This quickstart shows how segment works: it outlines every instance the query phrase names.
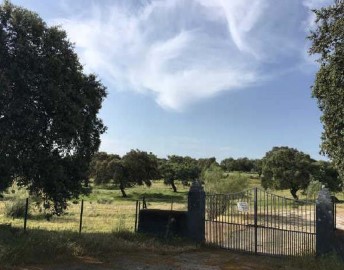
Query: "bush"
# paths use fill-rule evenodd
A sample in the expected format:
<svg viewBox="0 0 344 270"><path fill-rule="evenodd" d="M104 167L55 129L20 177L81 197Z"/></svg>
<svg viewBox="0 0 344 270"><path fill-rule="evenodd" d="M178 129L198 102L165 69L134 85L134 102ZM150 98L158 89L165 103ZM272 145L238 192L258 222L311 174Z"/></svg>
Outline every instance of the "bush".
<svg viewBox="0 0 344 270"><path fill-rule="evenodd" d="M25 209L26 203L25 199L18 199L16 198L11 201L5 204L5 214L7 217L16 218L20 218L24 217L25 213Z"/></svg>
<svg viewBox="0 0 344 270"><path fill-rule="evenodd" d="M206 192L211 193L219 193L223 194L240 192L248 188L248 184L249 180L247 176L243 174L239 173L231 173L226 176L223 170L219 166L213 165L204 173L203 177L205 184L205 188Z"/></svg>
<svg viewBox="0 0 344 270"><path fill-rule="evenodd" d="M320 181L314 180L310 182L306 190L307 199L310 200L315 200L319 192L322 188L323 184Z"/></svg>

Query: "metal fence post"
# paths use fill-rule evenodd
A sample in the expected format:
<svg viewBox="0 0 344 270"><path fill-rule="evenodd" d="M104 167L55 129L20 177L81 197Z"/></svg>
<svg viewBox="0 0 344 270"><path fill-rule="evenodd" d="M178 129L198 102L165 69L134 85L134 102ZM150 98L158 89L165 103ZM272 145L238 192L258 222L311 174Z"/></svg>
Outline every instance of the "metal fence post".
<svg viewBox="0 0 344 270"><path fill-rule="evenodd" d="M135 223L134 232L137 232L137 228L138 214L138 206L139 202L140 201L136 200L136 204L135 217Z"/></svg>
<svg viewBox="0 0 344 270"><path fill-rule="evenodd" d="M257 226L258 228L257 223L257 187L255 187L254 190L254 253L257 254L257 239L258 241L257 232Z"/></svg>
<svg viewBox="0 0 344 270"><path fill-rule="evenodd" d="M82 198L81 205L80 219L79 230L79 234L81 234L82 228L82 223L83 213L84 201Z"/></svg>
<svg viewBox="0 0 344 270"><path fill-rule="evenodd" d="M24 221L24 232L26 232L27 223L28 213L28 206L29 200L30 199L26 198L25 206Z"/></svg>
<svg viewBox="0 0 344 270"><path fill-rule="evenodd" d="M147 209L147 206L145 196L143 196L142 201L142 207L143 209Z"/></svg>

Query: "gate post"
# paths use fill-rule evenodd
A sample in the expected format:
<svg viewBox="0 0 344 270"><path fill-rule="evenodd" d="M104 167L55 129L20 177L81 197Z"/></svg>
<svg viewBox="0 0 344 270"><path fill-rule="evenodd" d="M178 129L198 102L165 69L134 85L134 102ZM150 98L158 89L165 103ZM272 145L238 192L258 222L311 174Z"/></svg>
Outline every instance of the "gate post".
<svg viewBox="0 0 344 270"><path fill-rule="evenodd" d="M316 202L316 254L319 256L327 253L333 250L334 239L333 220L334 222L333 204L329 190L327 188L323 188L319 193Z"/></svg>
<svg viewBox="0 0 344 270"><path fill-rule="evenodd" d="M205 242L205 194L204 190L202 186L198 181L194 181L191 186L188 195L188 217L187 221L188 229L188 234L189 238L197 242Z"/></svg>

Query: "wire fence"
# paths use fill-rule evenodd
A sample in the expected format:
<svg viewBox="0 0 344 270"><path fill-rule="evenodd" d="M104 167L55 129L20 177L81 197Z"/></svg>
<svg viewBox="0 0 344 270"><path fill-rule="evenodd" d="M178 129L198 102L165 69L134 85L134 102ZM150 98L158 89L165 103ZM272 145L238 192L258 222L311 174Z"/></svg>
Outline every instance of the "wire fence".
<svg viewBox="0 0 344 270"><path fill-rule="evenodd" d="M9 224L13 227L21 228L25 231L37 229L56 231L68 230L69 231L76 231L80 233L102 232L127 231L137 231L139 210L143 208L173 210L187 210L187 197L182 197L175 199L173 198L169 199L149 196L151 197L143 197L138 200L108 201L102 201L82 200L70 202L64 213L59 216L52 216L47 213L36 205L35 201L29 198L24 199L20 201L4 200L0 201L0 224Z"/></svg>

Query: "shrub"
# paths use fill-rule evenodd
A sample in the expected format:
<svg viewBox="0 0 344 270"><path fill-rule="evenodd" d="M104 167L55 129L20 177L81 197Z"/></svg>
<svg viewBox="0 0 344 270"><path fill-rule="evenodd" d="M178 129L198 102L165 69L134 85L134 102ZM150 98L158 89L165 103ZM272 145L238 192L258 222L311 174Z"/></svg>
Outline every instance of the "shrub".
<svg viewBox="0 0 344 270"><path fill-rule="evenodd" d="M220 166L213 165L204 173L203 177L205 184L205 188L206 192L211 193L219 193L223 194L240 192L248 188L248 178L246 175L239 173L233 173L226 175Z"/></svg>
<svg viewBox="0 0 344 270"><path fill-rule="evenodd" d="M25 209L26 203L25 199L15 198L11 201L6 203L5 206L5 214L7 217L16 218L20 218L24 217L25 213Z"/></svg>
<svg viewBox="0 0 344 270"><path fill-rule="evenodd" d="M311 200L316 199L317 195L322 188L323 184L320 181L314 180L310 182L306 190L307 199Z"/></svg>

